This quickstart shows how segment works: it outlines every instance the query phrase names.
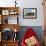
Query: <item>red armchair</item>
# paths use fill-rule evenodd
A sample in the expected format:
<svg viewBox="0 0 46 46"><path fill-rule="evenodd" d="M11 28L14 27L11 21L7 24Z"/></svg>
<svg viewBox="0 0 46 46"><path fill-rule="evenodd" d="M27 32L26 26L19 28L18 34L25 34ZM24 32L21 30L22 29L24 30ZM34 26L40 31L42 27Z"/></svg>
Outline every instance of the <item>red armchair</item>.
<svg viewBox="0 0 46 46"><path fill-rule="evenodd" d="M33 29L32 28L28 28L25 33L24 37L22 39L21 46L34 46L41 46L40 42L37 40L37 36ZM32 44L32 45L31 44L31 42L28 41L32 41ZM33 45L33 44L35 40L35 44ZM35 39L34 40L34 41L31 40ZM29 42L30 45L28 45Z"/></svg>

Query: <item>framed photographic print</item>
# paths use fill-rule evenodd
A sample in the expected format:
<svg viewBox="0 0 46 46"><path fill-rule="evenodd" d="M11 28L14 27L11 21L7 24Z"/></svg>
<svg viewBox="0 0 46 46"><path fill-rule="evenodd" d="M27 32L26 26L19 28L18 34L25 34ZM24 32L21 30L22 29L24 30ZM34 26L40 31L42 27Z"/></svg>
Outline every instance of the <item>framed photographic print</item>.
<svg viewBox="0 0 46 46"><path fill-rule="evenodd" d="M23 11L23 18L26 19L36 19L37 17L37 8L24 8Z"/></svg>
<svg viewBox="0 0 46 46"><path fill-rule="evenodd" d="M9 10L2 10L2 15L9 15Z"/></svg>

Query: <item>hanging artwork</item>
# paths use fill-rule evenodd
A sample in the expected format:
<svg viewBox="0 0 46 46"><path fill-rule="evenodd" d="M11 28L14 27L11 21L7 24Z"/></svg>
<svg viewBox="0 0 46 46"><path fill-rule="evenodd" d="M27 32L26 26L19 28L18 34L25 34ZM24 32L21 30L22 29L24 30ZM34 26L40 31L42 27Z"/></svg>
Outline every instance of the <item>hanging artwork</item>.
<svg viewBox="0 0 46 46"><path fill-rule="evenodd" d="M28 19L36 19L37 17L37 8L24 8L23 11L23 18Z"/></svg>

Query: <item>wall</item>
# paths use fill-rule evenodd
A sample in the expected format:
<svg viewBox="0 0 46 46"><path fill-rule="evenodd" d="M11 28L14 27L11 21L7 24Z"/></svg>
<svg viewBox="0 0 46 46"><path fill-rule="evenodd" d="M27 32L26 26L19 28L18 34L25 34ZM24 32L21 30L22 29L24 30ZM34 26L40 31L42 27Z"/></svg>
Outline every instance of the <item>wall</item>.
<svg viewBox="0 0 46 46"><path fill-rule="evenodd" d="M20 0L22 1L18 0L17 1L18 5L16 5L20 7L19 10L19 16L20 14L19 19L19 24L22 26L43 26L44 22L43 24L43 11L42 0ZM23 8L37 8L37 19L23 19ZM14 1L16 0L8 0L10 1L6 0L0 0L0 6L5 7L3 6L7 7L11 6L15 6L15 5ZM10 19L9 18L9 20L10 20Z"/></svg>
<svg viewBox="0 0 46 46"><path fill-rule="evenodd" d="M20 15L20 24L24 26L26 25L27 26L43 26L43 11L42 0L24 0L24 3L21 11L19 12L21 12ZM23 19L23 8L37 8L37 19Z"/></svg>

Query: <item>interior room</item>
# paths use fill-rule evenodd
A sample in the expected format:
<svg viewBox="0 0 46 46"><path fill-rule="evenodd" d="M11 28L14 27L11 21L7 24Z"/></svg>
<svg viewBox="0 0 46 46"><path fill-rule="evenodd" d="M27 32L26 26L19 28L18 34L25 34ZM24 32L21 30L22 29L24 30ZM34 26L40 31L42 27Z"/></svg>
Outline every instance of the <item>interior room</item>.
<svg viewBox="0 0 46 46"><path fill-rule="evenodd" d="M46 1L44 0L0 0L0 46L46 46Z"/></svg>

